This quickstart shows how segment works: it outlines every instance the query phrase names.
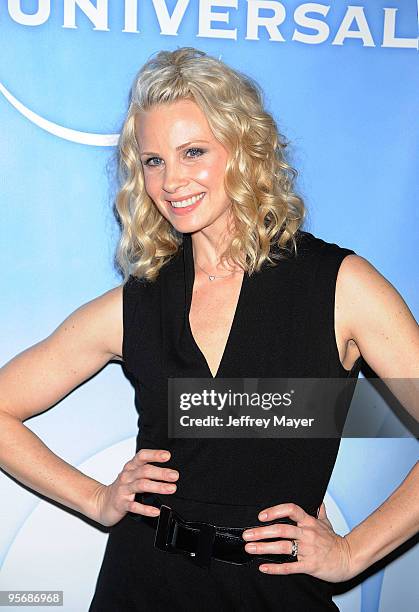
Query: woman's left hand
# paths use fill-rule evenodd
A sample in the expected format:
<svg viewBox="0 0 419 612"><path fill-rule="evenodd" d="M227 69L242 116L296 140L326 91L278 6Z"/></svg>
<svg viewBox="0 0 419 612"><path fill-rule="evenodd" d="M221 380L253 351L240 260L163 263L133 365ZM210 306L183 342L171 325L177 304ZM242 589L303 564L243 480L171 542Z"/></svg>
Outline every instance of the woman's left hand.
<svg viewBox="0 0 419 612"><path fill-rule="evenodd" d="M320 508L318 518L309 515L298 505L290 503L273 506L262 511L259 515L259 520L270 521L287 516L297 523L297 526L281 523L257 527L243 532L243 537L248 543L244 549L251 554L291 554L292 540L296 540L298 551L295 562L285 563L268 563L264 562L259 566L259 570L271 574L284 574L305 573L326 581L338 582L350 579L354 575L351 571L351 558L349 544L345 538L335 533L327 516L323 502ZM257 541L273 537L288 538L284 540L265 542ZM249 537L250 530L254 534ZM255 549L249 549L252 544Z"/></svg>

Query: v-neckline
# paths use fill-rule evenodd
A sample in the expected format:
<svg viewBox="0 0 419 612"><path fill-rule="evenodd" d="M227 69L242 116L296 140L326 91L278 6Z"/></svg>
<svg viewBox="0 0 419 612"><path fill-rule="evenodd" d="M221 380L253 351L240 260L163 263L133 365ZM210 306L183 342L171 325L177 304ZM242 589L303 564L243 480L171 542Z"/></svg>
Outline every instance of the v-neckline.
<svg viewBox="0 0 419 612"><path fill-rule="evenodd" d="M231 340L237 326L248 276L247 271L244 271L241 283L239 295L237 300L233 318L218 368L214 376L209 366L206 358L196 341L193 335L190 323L190 315L195 279L195 265L193 257L192 239L190 234L183 234L183 246L185 262L186 301L185 306L185 325L193 347L203 363L208 374L208 378L215 379L219 378L226 361L231 344Z"/></svg>

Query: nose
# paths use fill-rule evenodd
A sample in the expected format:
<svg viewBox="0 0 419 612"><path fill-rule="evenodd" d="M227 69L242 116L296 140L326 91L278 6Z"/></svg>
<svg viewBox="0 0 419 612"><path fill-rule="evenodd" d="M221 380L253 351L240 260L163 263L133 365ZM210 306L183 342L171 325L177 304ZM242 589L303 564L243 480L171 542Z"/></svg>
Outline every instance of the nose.
<svg viewBox="0 0 419 612"><path fill-rule="evenodd" d="M188 181L181 166L177 161L171 162L166 162L164 173L163 182L162 187L164 191L171 194L175 193L178 189L183 187L187 185Z"/></svg>

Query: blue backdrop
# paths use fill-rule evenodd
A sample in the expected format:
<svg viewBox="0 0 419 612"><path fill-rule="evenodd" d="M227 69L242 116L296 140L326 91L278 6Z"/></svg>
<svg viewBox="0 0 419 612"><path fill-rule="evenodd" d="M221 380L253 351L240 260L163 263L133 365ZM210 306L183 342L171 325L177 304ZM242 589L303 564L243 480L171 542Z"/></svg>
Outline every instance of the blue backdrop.
<svg viewBox="0 0 419 612"><path fill-rule="evenodd" d="M121 282L112 264L118 230L113 215L115 141L126 110L129 89L136 72L153 51L192 45L220 58L257 79L265 92L266 105L291 143L292 161L300 173L298 188L309 208L308 230L325 239L350 248L369 260L398 289L416 316L419 308L419 292L415 283L418 213L418 138L417 5L415 0L391 1L308 3L270 0L117 0L0 1L0 105L2 322L1 363L50 334L71 311ZM64 611L87 610L108 535L41 498L0 473L1 508L0 559L0 589L64 589ZM135 451L136 416L131 388L118 364L111 364L47 413L25 422L57 455L103 482L111 482ZM371 512L397 487L419 456L415 439L360 440L344 439L327 493L326 504L336 530L344 534ZM351 612L413 611L419 595L417 580L419 554L416 546L335 599L341 610Z"/></svg>

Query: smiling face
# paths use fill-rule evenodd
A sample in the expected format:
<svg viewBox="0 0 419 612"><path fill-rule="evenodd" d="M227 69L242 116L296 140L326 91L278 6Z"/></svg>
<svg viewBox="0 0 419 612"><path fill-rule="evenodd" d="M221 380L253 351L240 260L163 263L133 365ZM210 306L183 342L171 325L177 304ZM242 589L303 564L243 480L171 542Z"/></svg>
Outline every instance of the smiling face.
<svg viewBox="0 0 419 612"><path fill-rule="evenodd" d="M162 215L180 232L187 233L211 228L210 231L221 232L226 228L231 208L231 203L226 194L224 187L224 178L228 153L224 146L215 139L204 113L195 102L188 100L182 100L172 103L155 106L148 110L139 112L136 117L135 129L145 181L145 189Z"/></svg>

